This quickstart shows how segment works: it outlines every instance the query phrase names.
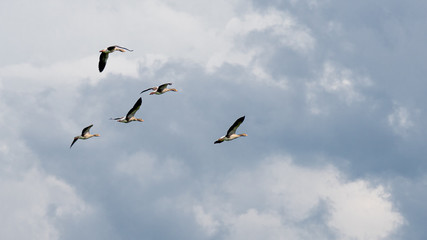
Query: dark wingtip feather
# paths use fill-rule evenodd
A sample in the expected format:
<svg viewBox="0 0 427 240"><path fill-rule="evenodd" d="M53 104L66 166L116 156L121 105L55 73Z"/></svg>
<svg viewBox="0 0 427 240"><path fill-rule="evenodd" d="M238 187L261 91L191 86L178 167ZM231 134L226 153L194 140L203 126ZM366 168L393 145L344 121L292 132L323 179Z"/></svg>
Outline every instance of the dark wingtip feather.
<svg viewBox="0 0 427 240"><path fill-rule="evenodd" d="M105 66L103 67L99 66L98 69L99 67L99 72L102 72L104 70Z"/></svg>
<svg viewBox="0 0 427 240"><path fill-rule="evenodd" d="M108 54L107 54L103 52L100 54L98 66L99 72L102 72L104 69L106 65L108 57Z"/></svg>
<svg viewBox="0 0 427 240"><path fill-rule="evenodd" d="M142 103L142 97L141 97L137 100L136 104L138 105L141 105Z"/></svg>
<svg viewBox="0 0 427 240"><path fill-rule="evenodd" d="M141 91L141 93L139 94L141 94L147 91L152 90L152 88L148 88L148 89Z"/></svg>
<svg viewBox="0 0 427 240"><path fill-rule="evenodd" d="M77 140L77 138L74 138L74 139L71 145L70 146L70 150L71 148Z"/></svg>

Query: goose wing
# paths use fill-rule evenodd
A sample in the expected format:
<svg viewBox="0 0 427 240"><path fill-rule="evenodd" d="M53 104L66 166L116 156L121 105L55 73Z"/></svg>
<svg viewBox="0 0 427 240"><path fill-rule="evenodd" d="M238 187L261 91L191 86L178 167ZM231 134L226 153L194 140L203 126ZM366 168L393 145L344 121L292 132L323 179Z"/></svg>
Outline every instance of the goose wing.
<svg viewBox="0 0 427 240"><path fill-rule="evenodd" d="M71 145L70 144L70 149L78 139L78 137L75 137Z"/></svg>
<svg viewBox="0 0 427 240"><path fill-rule="evenodd" d="M168 85L172 85L172 83L166 83L161 85L160 85L157 90L157 91L161 93L162 91L163 93L163 91Z"/></svg>
<svg viewBox="0 0 427 240"><path fill-rule="evenodd" d="M115 118L110 118L110 120L122 120L126 118L124 117L119 117Z"/></svg>
<svg viewBox="0 0 427 240"><path fill-rule="evenodd" d="M132 52L133 50L128 49L124 47L118 46L117 45L115 46L114 47L126 50Z"/></svg>
<svg viewBox="0 0 427 240"><path fill-rule="evenodd" d="M244 120L245 118L245 116L243 116L241 117L234 122L232 126L231 126L227 132L226 136L229 137L233 134L235 134L235 133L237 129Z"/></svg>
<svg viewBox="0 0 427 240"><path fill-rule="evenodd" d="M88 132L89 134L90 129L93 125L92 123L92 125L85 127L82 131L81 137L82 136L83 136L87 134Z"/></svg>
<svg viewBox="0 0 427 240"><path fill-rule="evenodd" d="M108 57L109 57L109 53L103 52L100 55L99 62L98 66L99 72L102 72L104 69L106 65Z"/></svg>
<svg viewBox="0 0 427 240"><path fill-rule="evenodd" d="M151 90L155 91L155 88L149 88L145 90L144 90L139 94L141 94L147 91Z"/></svg>
<svg viewBox="0 0 427 240"><path fill-rule="evenodd" d="M134 115L139 109L142 103L142 98L140 97L134 105L129 111L126 116L127 121L128 120L134 116Z"/></svg>

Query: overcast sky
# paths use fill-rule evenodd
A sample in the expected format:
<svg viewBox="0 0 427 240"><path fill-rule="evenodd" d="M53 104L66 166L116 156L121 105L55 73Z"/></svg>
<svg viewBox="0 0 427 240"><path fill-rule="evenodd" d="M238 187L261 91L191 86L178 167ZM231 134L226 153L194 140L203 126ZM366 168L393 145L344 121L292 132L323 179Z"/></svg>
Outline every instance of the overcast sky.
<svg viewBox="0 0 427 240"><path fill-rule="evenodd" d="M0 31L2 35L2 56L0 60L0 223L0 239L115 239L183 239L266 240L289 239L391 239L396 240L425 239L427 216L427 113L427 89L425 60L427 53L427 2L387 0L370 1L312 0L217 0L171 0L117 1L113 0L39 1L17 0L4 2L0 10ZM214 144L240 116L247 116L237 131L249 135L230 142ZM117 44L135 51L112 53L103 72L98 73L99 50ZM124 116L141 95L144 102L135 116L145 121L125 124L112 121L108 118ZM143 90L170 81L178 91L156 96L138 93ZM91 133L99 133L101 137L77 141L70 150L72 139L92 123Z"/></svg>

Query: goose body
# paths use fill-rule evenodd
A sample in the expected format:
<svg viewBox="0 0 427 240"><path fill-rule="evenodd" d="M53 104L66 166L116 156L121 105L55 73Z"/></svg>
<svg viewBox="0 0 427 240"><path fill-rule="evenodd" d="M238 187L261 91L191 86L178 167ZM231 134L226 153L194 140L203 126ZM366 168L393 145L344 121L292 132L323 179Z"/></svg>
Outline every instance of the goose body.
<svg viewBox="0 0 427 240"><path fill-rule="evenodd" d="M142 98L139 98L132 108L129 111L126 116L122 117L115 118L111 118L111 120L116 120L117 122L128 123L134 121L138 121L142 122L144 121L143 119L139 119L134 116L135 114L139 109L142 104Z"/></svg>
<svg viewBox="0 0 427 240"><path fill-rule="evenodd" d="M230 141L243 136L247 136L247 134L245 133L241 134L237 134L235 133L237 129L244 120L246 116L242 116L234 122L232 126L228 130L226 135L221 137L217 140L214 143L214 144L221 143L225 141Z"/></svg>
<svg viewBox="0 0 427 240"><path fill-rule="evenodd" d="M74 137L74 139L70 147L71 148L78 139L86 140L87 139L94 137L98 137L101 135L97 134L90 134L90 129L93 125L93 124L83 129L81 135Z"/></svg>
<svg viewBox="0 0 427 240"><path fill-rule="evenodd" d="M115 45L99 51L102 53L100 55L98 67L100 73L101 72L103 71L105 67L110 53L111 53L115 51L125 52L126 51L134 51L129 49Z"/></svg>
<svg viewBox="0 0 427 240"><path fill-rule="evenodd" d="M173 91L176 92L178 91L174 88L167 88L168 85L172 85L172 83L166 83L156 87L149 88L145 90L143 90L140 94L150 90L154 91L149 94L150 95L160 95L169 91Z"/></svg>

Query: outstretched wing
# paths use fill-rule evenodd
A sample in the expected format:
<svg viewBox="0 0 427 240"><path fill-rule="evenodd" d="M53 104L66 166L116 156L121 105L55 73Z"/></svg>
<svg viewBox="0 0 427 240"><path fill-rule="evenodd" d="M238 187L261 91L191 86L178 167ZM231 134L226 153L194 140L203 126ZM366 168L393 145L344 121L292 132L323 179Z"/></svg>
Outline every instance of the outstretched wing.
<svg viewBox="0 0 427 240"><path fill-rule="evenodd" d="M147 91L151 90L155 91L155 88L149 88L145 90L144 90L139 94L141 94Z"/></svg>
<svg viewBox="0 0 427 240"><path fill-rule="evenodd" d="M116 45L115 47L126 50L132 52L133 50L128 49L124 47L118 46Z"/></svg>
<svg viewBox="0 0 427 240"><path fill-rule="evenodd" d="M161 85L160 85L157 90L157 91L161 93L162 91L163 93L163 91L168 85L172 85L172 83L166 83Z"/></svg>
<svg viewBox="0 0 427 240"><path fill-rule="evenodd" d="M102 52L100 55L98 67L99 68L99 72L102 72L104 69L106 65L108 57L109 57L109 53Z"/></svg>
<svg viewBox="0 0 427 240"><path fill-rule="evenodd" d="M115 118L110 118L110 120L121 120L126 118L124 117L119 117Z"/></svg>
<svg viewBox="0 0 427 240"><path fill-rule="evenodd" d="M127 114L126 117L127 121L128 120L134 116L134 115L139 109L142 103L142 99L141 96Z"/></svg>
<svg viewBox="0 0 427 240"><path fill-rule="evenodd" d="M73 145L78 139L78 137L75 137L70 147L70 149Z"/></svg>
<svg viewBox="0 0 427 240"><path fill-rule="evenodd" d="M81 137L82 136L83 136L88 133L89 133L90 129L93 125L93 124L89 126L84 128L82 131Z"/></svg>
<svg viewBox="0 0 427 240"><path fill-rule="evenodd" d="M237 129L244 120L245 118L245 116L243 116L241 117L234 122L232 126L231 126L227 132L226 136L229 137L233 134L235 134L235 133Z"/></svg>

